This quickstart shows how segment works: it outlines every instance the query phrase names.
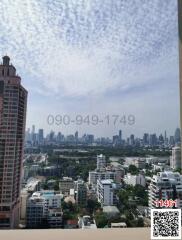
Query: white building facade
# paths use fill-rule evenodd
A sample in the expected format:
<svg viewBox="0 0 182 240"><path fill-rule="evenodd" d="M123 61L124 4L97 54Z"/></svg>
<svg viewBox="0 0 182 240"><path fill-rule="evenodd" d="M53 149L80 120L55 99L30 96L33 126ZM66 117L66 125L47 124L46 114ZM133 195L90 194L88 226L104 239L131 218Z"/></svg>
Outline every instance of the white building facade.
<svg viewBox="0 0 182 240"><path fill-rule="evenodd" d="M174 147L172 149L172 155L170 159L170 167L173 169L178 169L182 168L181 157L181 148L178 146Z"/></svg>
<svg viewBox="0 0 182 240"><path fill-rule="evenodd" d="M146 181L145 176L141 174L137 175L135 175L127 174L126 176L125 174L124 181L125 183L129 185L136 186L136 185L140 185L144 187L146 186Z"/></svg>
<svg viewBox="0 0 182 240"><path fill-rule="evenodd" d="M154 175L151 181L151 183L149 187L149 207L152 208L156 208L156 201L159 200L165 200L170 199L177 200L177 208L182 208L182 175L181 175L177 172L163 171L165 172L160 172L156 175Z"/></svg>
<svg viewBox="0 0 182 240"><path fill-rule="evenodd" d="M97 170L105 170L106 164L106 157L102 154L98 155L97 156Z"/></svg>
<svg viewBox="0 0 182 240"><path fill-rule="evenodd" d="M115 185L113 181L114 180L108 179L106 180L97 180L97 194L98 202L100 202L102 207L105 206L111 206L116 204L116 198L115 189Z"/></svg>

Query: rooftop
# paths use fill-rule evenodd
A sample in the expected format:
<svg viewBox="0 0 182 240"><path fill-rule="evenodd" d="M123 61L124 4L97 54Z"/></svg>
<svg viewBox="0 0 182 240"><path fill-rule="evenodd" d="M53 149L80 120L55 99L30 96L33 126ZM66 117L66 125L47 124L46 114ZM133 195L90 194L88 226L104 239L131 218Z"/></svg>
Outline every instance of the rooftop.
<svg viewBox="0 0 182 240"><path fill-rule="evenodd" d="M103 184L112 184L114 181L111 179L107 179L105 180L101 180L99 181Z"/></svg>
<svg viewBox="0 0 182 240"><path fill-rule="evenodd" d="M47 198L55 196L62 196L63 198L63 195L54 191L49 191L45 190L47 191L41 191L33 193L32 195L33 199L34 197L37 198Z"/></svg>
<svg viewBox="0 0 182 240"><path fill-rule="evenodd" d="M34 191L36 186L40 181L41 180L31 177L33 178L29 178L27 181L27 185L26 183L24 190L23 188L23 191Z"/></svg>

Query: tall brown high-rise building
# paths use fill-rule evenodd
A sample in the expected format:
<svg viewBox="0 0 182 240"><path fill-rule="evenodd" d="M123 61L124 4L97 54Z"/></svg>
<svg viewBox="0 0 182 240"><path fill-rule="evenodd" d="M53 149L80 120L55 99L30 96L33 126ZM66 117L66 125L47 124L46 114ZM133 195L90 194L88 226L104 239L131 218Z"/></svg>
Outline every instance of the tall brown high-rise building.
<svg viewBox="0 0 182 240"><path fill-rule="evenodd" d="M180 79L179 83L180 93L180 119L181 135L181 153L182 151L182 1L180 0L178 0L178 23L179 39L179 73ZM182 153L181 155L181 170L182 168Z"/></svg>
<svg viewBox="0 0 182 240"><path fill-rule="evenodd" d="M24 140L25 128L26 116L27 96L27 92L21 84L21 78L16 74L16 70L14 66L10 63L10 59L7 55L3 57L3 62L0 66L0 228L15 228L18 226L19 216L20 190L21 180L21 176L23 153Z"/></svg>

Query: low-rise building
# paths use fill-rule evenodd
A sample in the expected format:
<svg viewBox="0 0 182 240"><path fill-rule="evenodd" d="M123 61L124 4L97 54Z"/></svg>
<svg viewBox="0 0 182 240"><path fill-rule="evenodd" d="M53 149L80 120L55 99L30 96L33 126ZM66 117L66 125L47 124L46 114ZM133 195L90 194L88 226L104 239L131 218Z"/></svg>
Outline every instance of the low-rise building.
<svg viewBox="0 0 182 240"><path fill-rule="evenodd" d="M27 208L26 213L27 211L26 227L29 228L41 228L43 223L44 209L44 199L42 198L30 198L27 203Z"/></svg>
<svg viewBox="0 0 182 240"><path fill-rule="evenodd" d="M51 218L52 215L52 219L58 215L54 216L53 211L59 213L60 213L61 207L61 200L63 197L63 195L57 192L53 191L39 191L41 192L36 192L32 194L32 196L28 199L27 204L27 227L30 228L36 228L41 226L44 222L43 223L44 220L49 223L48 218L49 220L52 225Z"/></svg>
<svg viewBox="0 0 182 240"><path fill-rule="evenodd" d="M146 159L144 158L134 158L132 162L132 164L136 166L136 167L140 169L144 169L146 166Z"/></svg>
<svg viewBox="0 0 182 240"><path fill-rule="evenodd" d="M124 181L125 183L129 185L136 186L138 184L144 187L146 186L146 180L144 175L142 174L135 175L131 175L129 172L126 176L125 174Z"/></svg>
<svg viewBox="0 0 182 240"><path fill-rule="evenodd" d="M74 182L72 178L68 177L62 177L64 178L60 180L59 183L59 187L61 192L65 195L69 195L70 191L70 189L74 189Z"/></svg>
<svg viewBox="0 0 182 240"><path fill-rule="evenodd" d="M106 179L108 180L97 180L97 194L98 202L102 203L101 204L101 206L109 206L116 205L117 202L115 190L116 190L116 184L110 179Z"/></svg>
<svg viewBox="0 0 182 240"><path fill-rule="evenodd" d="M118 183L122 182L121 181L121 177L122 175L120 171L100 171L94 170L96 171L90 171L89 174L89 184L95 185L97 184L97 180L100 179L102 180L111 179L117 182Z"/></svg>
<svg viewBox="0 0 182 240"><path fill-rule="evenodd" d="M49 209L48 216L48 224L50 228L60 228L62 227L63 219L63 214L61 210L62 209Z"/></svg>
<svg viewBox="0 0 182 240"><path fill-rule="evenodd" d="M40 190L40 186L41 182L39 179L33 178L29 178L27 181L26 185L25 186L21 191L20 200L20 224L24 226L26 225L27 209L27 203L28 199L34 191L38 191Z"/></svg>

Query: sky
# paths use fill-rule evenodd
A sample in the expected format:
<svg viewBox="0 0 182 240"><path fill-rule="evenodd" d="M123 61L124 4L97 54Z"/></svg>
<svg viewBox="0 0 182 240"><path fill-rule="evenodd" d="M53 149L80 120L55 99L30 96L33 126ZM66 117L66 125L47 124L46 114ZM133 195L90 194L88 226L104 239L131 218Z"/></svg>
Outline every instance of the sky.
<svg viewBox="0 0 182 240"><path fill-rule="evenodd" d="M142 136L144 132L161 134L166 130L168 135L173 135L175 130L179 125L179 101L178 46L177 1L171 0L70 0L0 0L0 55L10 55L12 64L16 67L17 73L21 76L23 85L28 90L27 127L31 127L34 123L37 129L43 127L47 133L51 130L60 131L65 134L71 134L78 130L80 134L87 133L92 133L98 136L111 136L118 133L120 128L123 132L123 136L127 136L133 133L138 136ZM74 123L56 125L55 119L57 115L63 116L68 115L71 120L75 120L77 115L87 116L91 119L94 114L101 120L105 119L105 115L109 115L110 123L103 122L96 125L85 123L78 125ZM118 115L120 120L124 116L127 120L130 114L134 115L136 122L132 125L118 121L114 124L113 115ZM52 125L48 124L48 115L55 117Z"/></svg>

